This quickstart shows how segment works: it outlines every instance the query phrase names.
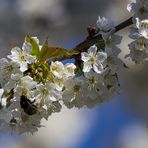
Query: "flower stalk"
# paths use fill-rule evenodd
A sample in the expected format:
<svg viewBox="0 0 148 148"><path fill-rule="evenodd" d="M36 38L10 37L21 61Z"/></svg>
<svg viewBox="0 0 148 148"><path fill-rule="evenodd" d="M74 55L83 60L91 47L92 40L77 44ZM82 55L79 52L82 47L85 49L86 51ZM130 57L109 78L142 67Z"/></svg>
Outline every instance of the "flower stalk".
<svg viewBox="0 0 148 148"><path fill-rule="evenodd" d="M77 59L81 53L82 52L86 51L89 47L103 40L102 35L97 33L99 33L98 31L93 37L89 36L86 37L86 39L74 47L72 50L76 50L80 52L76 55L67 55L54 58L48 60L48 64L49 63L52 61L61 61L74 58L75 59ZM132 17L130 17L130 18L121 23L115 27L115 32L117 32L133 24Z"/></svg>

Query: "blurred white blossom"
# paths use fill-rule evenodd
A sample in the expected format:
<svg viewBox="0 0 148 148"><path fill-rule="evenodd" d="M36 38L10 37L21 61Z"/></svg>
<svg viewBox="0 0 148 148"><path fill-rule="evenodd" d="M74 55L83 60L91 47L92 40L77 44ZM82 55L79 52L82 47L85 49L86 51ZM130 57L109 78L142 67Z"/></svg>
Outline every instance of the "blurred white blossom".
<svg viewBox="0 0 148 148"><path fill-rule="evenodd" d="M97 22L97 26L101 31L106 32L110 30L114 29L114 25L113 21L104 17L101 18L99 15Z"/></svg>

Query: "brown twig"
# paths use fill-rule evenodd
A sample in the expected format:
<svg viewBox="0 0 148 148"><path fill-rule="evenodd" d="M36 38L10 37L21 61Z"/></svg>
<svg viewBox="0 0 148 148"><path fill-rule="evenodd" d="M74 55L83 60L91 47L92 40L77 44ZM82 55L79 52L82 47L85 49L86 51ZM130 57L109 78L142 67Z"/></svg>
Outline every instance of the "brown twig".
<svg viewBox="0 0 148 148"><path fill-rule="evenodd" d="M97 33L97 34L92 37L86 37L86 39L74 47L72 50L78 50L80 53L76 55L67 55L63 56L50 59L49 60L49 64L50 62L51 61L60 61L74 58L76 59L78 55L82 52L86 51L88 48L101 40L102 40L102 36L101 35ZM130 18L116 26L115 28L115 32L117 32L133 24L132 19L132 17Z"/></svg>

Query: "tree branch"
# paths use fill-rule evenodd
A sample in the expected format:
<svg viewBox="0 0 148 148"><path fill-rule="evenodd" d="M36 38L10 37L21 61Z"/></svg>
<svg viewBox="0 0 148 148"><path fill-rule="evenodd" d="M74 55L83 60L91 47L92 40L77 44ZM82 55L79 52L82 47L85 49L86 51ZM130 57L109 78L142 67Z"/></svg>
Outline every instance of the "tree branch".
<svg viewBox="0 0 148 148"><path fill-rule="evenodd" d="M63 56L50 59L49 60L48 62L50 63L52 61L59 61L75 58L75 59L77 58L80 53L82 52L86 51L89 47L102 40L103 39L101 35L99 34L94 35L96 36L90 37L88 36L86 39L74 47L72 50L76 50L80 51L80 52L79 54L75 55L67 55ZM115 32L117 32L133 24L132 19L132 17L130 18L116 26L115 28Z"/></svg>

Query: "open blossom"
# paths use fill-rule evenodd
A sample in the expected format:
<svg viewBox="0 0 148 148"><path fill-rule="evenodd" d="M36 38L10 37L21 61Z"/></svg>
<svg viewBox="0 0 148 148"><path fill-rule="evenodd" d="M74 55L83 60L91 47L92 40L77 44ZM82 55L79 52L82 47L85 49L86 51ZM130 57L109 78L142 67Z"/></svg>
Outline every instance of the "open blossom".
<svg viewBox="0 0 148 148"><path fill-rule="evenodd" d="M64 74L64 66L62 62L56 61L57 62L52 62L50 66L50 69L54 76L60 78L62 78Z"/></svg>
<svg viewBox="0 0 148 148"><path fill-rule="evenodd" d="M104 17L101 18L99 15L97 22L97 26L101 31L106 32L110 30L114 29L114 25L113 21Z"/></svg>
<svg viewBox="0 0 148 148"><path fill-rule="evenodd" d="M148 39L148 19L143 20L139 20L137 17L136 21L136 25L138 29L138 31L140 35L141 36L147 39Z"/></svg>
<svg viewBox="0 0 148 148"><path fill-rule="evenodd" d="M73 77L75 75L75 71L76 67L73 63L69 63L65 64L64 68L65 66L65 75L68 79L68 77Z"/></svg>
<svg viewBox="0 0 148 148"><path fill-rule="evenodd" d="M84 74L84 75L86 79L86 83L88 84L88 88L91 90L92 89L96 89L96 92L98 87L99 87L99 82L101 84L105 83L103 82L103 78L104 80L103 75L95 73L96 72L91 71L89 72Z"/></svg>
<svg viewBox="0 0 148 148"><path fill-rule="evenodd" d="M106 65L107 54L104 52L97 52L97 47L95 45L91 46L88 50L88 52L82 52L81 54L81 58L83 62L83 72L88 72L92 69L97 73L101 73L103 72Z"/></svg>
<svg viewBox="0 0 148 148"><path fill-rule="evenodd" d="M11 55L6 56L13 61L19 63L20 67L20 71L23 72L27 70L28 68L28 64L34 63L35 61L35 57L30 55L25 51L24 51L17 47L13 48L11 51Z"/></svg>
<svg viewBox="0 0 148 148"><path fill-rule="evenodd" d="M0 84L3 86L8 82L11 76L11 74L12 74L16 73L20 71L19 68L19 64L15 62L11 61L9 61L5 58L1 58L3 59L0 59Z"/></svg>
<svg viewBox="0 0 148 148"><path fill-rule="evenodd" d="M145 63L148 59L148 18L148 1L146 0L136 0L136 2L131 2L133 3L128 4L127 9L131 12L133 13L134 23L136 24L136 28L134 27L131 28L129 37L133 39L135 41L132 41L129 45L130 52L128 56L127 54L127 57L130 57L134 62L138 64L141 63Z"/></svg>
<svg viewBox="0 0 148 148"><path fill-rule="evenodd" d="M43 104L47 105L47 106L53 102L53 101L57 101L57 100L61 99L61 95L60 91L56 91L52 84L49 82L48 81L45 85L43 84L39 84L36 86L38 94L36 97L37 98L43 102Z"/></svg>
<svg viewBox="0 0 148 148"><path fill-rule="evenodd" d="M127 9L129 12L136 13L141 13L141 14L145 12L146 11L145 8L145 4L146 0L136 0L136 2L132 2L127 5Z"/></svg>
<svg viewBox="0 0 148 148"><path fill-rule="evenodd" d="M85 78L86 78L85 80L86 84L85 84L87 92L86 96L88 100L89 98L90 100L90 98L94 100L100 96L101 95L100 93L100 89L104 84L103 79L104 81L104 75L95 73L96 72L91 71L89 72L84 74Z"/></svg>
<svg viewBox="0 0 148 148"><path fill-rule="evenodd" d="M65 88L63 92L63 96L62 97L65 104L68 108L70 108L74 106L80 107L84 105L83 101L85 101L82 99L85 99L85 94L87 93L84 93L85 89L84 88L84 84L85 84L82 78L78 77L78 78L71 79L65 82Z"/></svg>
<svg viewBox="0 0 148 148"><path fill-rule="evenodd" d="M12 61L8 61L6 58L2 58L1 60L0 58L0 72L1 72L7 75L12 75L10 74L15 73L19 71L19 64L17 63Z"/></svg>
<svg viewBox="0 0 148 148"><path fill-rule="evenodd" d="M37 83L37 82L34 81L32 77L28 76L25 76L20 79L16 81L16 88L14 89L15 95L15 97L19 99L21 95L22 95L26 96L31 97L31 91L36 87Z"/></svg>
<svg viewBox="0 0 148 148"><path fill-rule="evenodd" d="M127 10L132 13L134 14L134 18L139 17L140 19L144 19L147 18L148 14L148 10L147 12L148 8L148 1L146 0L136 0L136 2L132 2L127 5Z"/></svg>
<svg viewBox="0 0 148 148"><path fill-rule="evenodd" d="M16 88L17 84L23 76L23 73L14 73L16 74L11 74L11 77L10 77L8 82L6 83L4 87L5 89L10 91L12 89Z"/></svg>
<svg viewBox="0 0 148 148"><path fill-rule="evenodd" d="M127 57L129 57L134 61L137 63L143 63L148 60L148 39L147 39L143 37L140 37L138 38L132 42L128 45L130 50L129 56L128 54Z"/></svg>

